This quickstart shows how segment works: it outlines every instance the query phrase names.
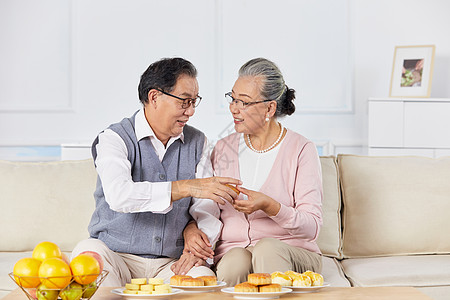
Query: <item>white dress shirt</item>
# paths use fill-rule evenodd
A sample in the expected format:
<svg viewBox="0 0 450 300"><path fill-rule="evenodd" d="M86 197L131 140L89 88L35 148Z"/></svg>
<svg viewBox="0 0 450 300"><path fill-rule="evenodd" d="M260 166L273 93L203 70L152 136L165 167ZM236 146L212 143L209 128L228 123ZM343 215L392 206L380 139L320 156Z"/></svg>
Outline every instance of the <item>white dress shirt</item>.
<svg viewBox="0 0 450 300"><path fill-rule="evenodd" d="M171 182L133 182L131 174L131 163L127 158L128 152L125 143L119 135L111 129L107 129L99 135L99 140L96 147L97 155L95 162L98 174L102 183L105 199L112 210L124 213L145 212L166 213L172 209L171 198ZM190 209L190 213L197 222L199 227L208 237L213 245L217 241L222 225L219 219L220 211L217 204L213 200L193 198ZM170 138L166 147L157 139L144 114L143 108L135 116L135 130L137 141L149 137L149 138L161 162L169 146L178 139L184 140L183 132L178 136ZM213 176L210 154L211 148L205 136L205 142L202 155L196 169L196 178L204 178Z"/></svg>

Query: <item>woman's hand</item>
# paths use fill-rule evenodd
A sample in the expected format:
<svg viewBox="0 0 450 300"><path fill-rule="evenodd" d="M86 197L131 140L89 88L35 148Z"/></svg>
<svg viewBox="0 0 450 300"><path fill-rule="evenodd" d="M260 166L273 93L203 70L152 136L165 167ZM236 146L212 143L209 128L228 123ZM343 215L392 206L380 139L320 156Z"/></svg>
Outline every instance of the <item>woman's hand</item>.
<svg viewBox="0 0 450 300"><path fill-rule="evenodd" d="M178 261L173 264L172 263L171 270L177 275L185 275L192 267L206 265L206 262L200 258L196 257L195 255L191 253L183 252L183 253Z"/></svg>
<svg viewBox="0 0 450 300"><path fill-rule="evenodd" d="M225 177L210 177L208 178L204 178L176 181L172 182L172 202L186 197L193 197L210 199L222 205L226 204L224 200L231 202L232 203L236 197L237 199L237 193L225 184L238 185L243 183L241 181L233 178Z"/></svg>
<svg viewBox="0 0 450 300"><path fill-rule="evenodd" d="M242 187L238 187L239 191L247 196L249 200L235 200L233 204L234 208L238 211L248 214L250 214L258 210L262 210L269 216L273 216L277 215L280 209L281 204L270 197L260 192L249 190Z"/></svg>
<svg viewBox="0 0 450 300"><path fill-rule="evenodd" d="M211 248L212 246L209 241L208 237L202 231L198 229L196 222L190 222L185 228L183 232L184 239L185 241L184 252L191 253L200 258L204 260L208 258L213 258L214 253Z"/></svg>

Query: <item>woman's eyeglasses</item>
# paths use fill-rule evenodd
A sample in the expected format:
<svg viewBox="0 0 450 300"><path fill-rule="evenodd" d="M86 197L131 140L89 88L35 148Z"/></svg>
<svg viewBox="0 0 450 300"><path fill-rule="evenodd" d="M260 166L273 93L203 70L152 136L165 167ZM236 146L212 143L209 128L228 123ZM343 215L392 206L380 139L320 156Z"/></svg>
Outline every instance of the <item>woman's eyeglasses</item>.
<svg viewBox="0 0 450 300"><path fill-rule="evenodd" d="M246 102L242 100L233 98L231 92L229 92L225 94L225 98L230 105L233 104L239 109L245 110L248 107L254 104L262 103L266 102L275 101L273 100L266 100L251 102Z"/></svg>

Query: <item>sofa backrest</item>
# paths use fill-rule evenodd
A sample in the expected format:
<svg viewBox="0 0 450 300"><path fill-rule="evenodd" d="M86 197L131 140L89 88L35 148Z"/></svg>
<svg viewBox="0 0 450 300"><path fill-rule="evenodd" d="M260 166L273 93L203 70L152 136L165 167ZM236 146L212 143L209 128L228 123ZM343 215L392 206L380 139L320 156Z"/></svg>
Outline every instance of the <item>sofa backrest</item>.
<svg viewBox="0 0 450 300"><path fill-rule="evenodd" d="M324 255L337 258L342 258L341 245L341 202L340 187L339 172L335 156L322 156L320 158L322 170L323 196L322 208L323 220L323 224L317 240L318 245Z"/></svg>
<svg viewBox="0 0 450 300"><path fill-rule="evenodd" d="M37 163L0 161L0 204L2 208L0 212L0 251L31 251L37 243L44 241L51 241L60 246L63 251L71 251L77 242L88 237L87 227L95 206L93 195L96 182L96 172L92 159L85 160L48 162ZM341 245L341 204L338 167L334 156L320 157L322 169L324 190L323 213L323 225L317 241L320 248L324 255L338 258L342 258Z"/></svg>
<svg viewBox="0 0 450 300"><path fill-rule="evenodd" d="M55 243L64 251L71 251L77 242L88 237L87 226L95 206L93 195L96 181L96 173L92 159L75 161L46 162L40 163L0 161L0 251L31 251L37 243L44 241L51 241Z"/></svg>
<svg viewBox="0 0 450 300"><path fill-rule="evenodd" d="M92 159L82 160L47 162L37 163L0 161L0 204L2 208L0 212L0 251L31 251L37 243L44 241L51 241L57 244L63 251L71 251L77 242L88 237L87 226L94 210L95 204L93 196L97 175ZM324 222L320 233L317 242L324 255L338 258L342 258L341 245L341 202L339 186L339 175L335 156L321 157L322 172L324 189L323 215Z"/></svg>
<svg viewBox="0 0 450 300"><path fill-rule="evenodd" d="M338 155L338 161L342 192L343 204L343 253L345 258L419 254L450 253L450 157L435 159L420 157L381 157L346 155Z"/></svg>
<svg viewBox="0 0 450 300"><path fill-rule="evenodd" d="M337 159L331 156L321 158L324 193L323 206L323 225L317 241L323 255L337 258L366 257L390 255L450 253L450 157L435 159L419 157L378 157L347 155L338 155ZM78 161L66 161L37 163L0 161L0 251L30 251L39 242L49 240L59 245L63 251L71 251L77 242L88 237L87 226L90 220L95 204L93 196L96 180L96 173L92 159Z"/></svg>

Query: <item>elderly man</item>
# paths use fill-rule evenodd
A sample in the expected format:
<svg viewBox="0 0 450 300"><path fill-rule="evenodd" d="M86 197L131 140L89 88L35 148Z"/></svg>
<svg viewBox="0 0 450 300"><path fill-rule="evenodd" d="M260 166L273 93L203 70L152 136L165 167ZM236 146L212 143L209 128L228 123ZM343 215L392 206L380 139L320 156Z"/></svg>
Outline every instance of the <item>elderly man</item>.
<svg viewBox="0 0 450 300"><path fill-rule="evenodd" d="M159 277L167 280L174 274L170 267L181 257L189 266L196 265L187 273L193 277L215 274L198 259L188 253L183 253L183 230L190 220L189 207L192 201L196 202L195 210L201 211L203 216L215 211L217 207L216 202L223 204L224 200L231 201L238 195L224 184L239 184L239 181L231 178L212 177L212 172L206 138L204 133L186 124L201 100L198 92L197 71L189 61L181 58L171 58L161 60L151 64L141 77L138 89L143 108L130 117L110 126L98 135L92 146L92 152L98 174L97 188L94 194L96 207L88 228L91 238L80 242L73 251L72 258L86 250L97 252L103 257L105 268L110 273L102 285L109 286L122 286L132 278L149 277Z"/></svg>

